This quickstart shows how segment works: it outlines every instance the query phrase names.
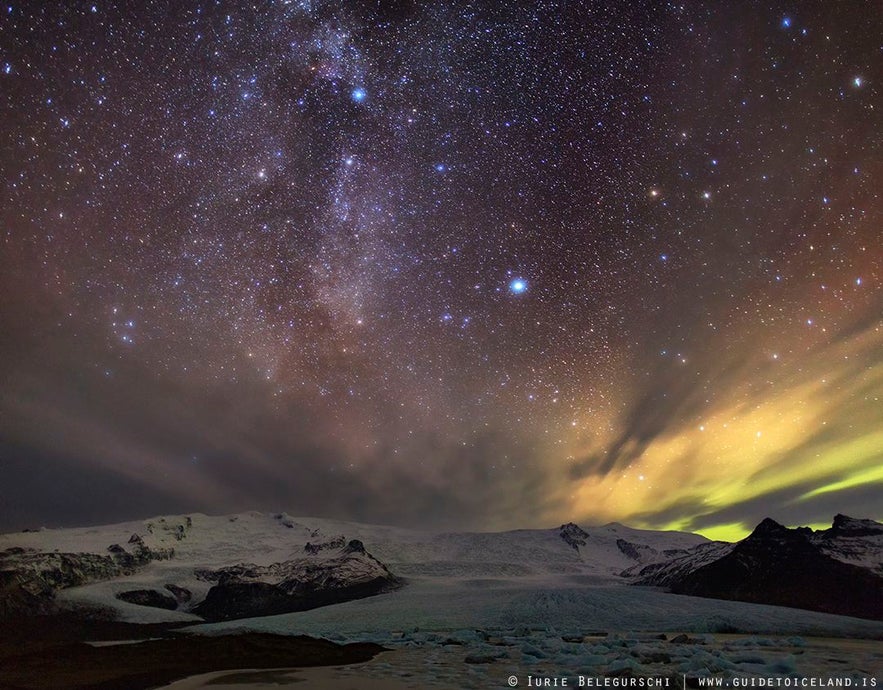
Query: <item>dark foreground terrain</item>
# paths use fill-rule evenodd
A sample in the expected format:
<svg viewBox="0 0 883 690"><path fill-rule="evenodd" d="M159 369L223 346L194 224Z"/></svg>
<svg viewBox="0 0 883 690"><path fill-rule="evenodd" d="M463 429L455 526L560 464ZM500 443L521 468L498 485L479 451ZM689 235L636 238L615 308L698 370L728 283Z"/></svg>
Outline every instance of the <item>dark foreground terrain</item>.
<svg viewBox="0 0 883 690"><path fill-rule="evenodd" d="M341 645L324 640L301 636L294 637L255 633L236 634L208 637L180 633L168 624L144 625L86 620L69 616L43 616L15 621L5 621L0 631L0 686L3 690L49 688L112 690L137 690L157 687L187 676L219 670L322 666L365 662L385 649L378 644L364 643ZM94 647L84 640L120 641L143 640L137 643Z"/></svg>

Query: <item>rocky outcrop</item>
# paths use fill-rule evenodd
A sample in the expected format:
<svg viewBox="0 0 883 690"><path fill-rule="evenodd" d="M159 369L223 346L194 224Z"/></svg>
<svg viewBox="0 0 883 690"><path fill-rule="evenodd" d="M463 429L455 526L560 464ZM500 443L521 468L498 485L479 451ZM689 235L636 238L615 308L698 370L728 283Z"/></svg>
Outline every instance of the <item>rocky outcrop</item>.
<svg viewBox="0 0 883 690"><path fill-rule="evenodd" d="M175 597L156 590L143 589L145 590L133 590L116 593L116 596L119 600L138 605L171 610L175 610L178 606L178 602Z"/></svg>
<svg viewBox="0 0 883 690"><path fill-rule="evenodd" d="M640 562L646 562L653 559L658 553L656 550L649 546L641 544L637 544L618 538L616 541L617 548L627 557Z"/></svg>
<svg viewBox="0 0 883 690"><path fill-rule="evenodd" d="M146 527L149 533L161 538L167 535L173 537L176 541L180 541L185 538L192 527L192 518L188 516L184 516L183 522L168 522L165 518L161 518L156 522L150 522L146 523Z"/></svg>
<svg viewBox="0 0 883 690"><path fill-rule="evenodd" d="M196 574L199 579L216 582L203 600L191 611L211 621L270 615L305 610L386 592L399 586L399 581L382 563L366 552L361 542L354 540L326 557L312 556L264 566L240 564L215 570L200 569Z"/></svg>
<svg viewBox="0 0 883 690"><path fill-rule="evenodd" d="M679 551L665 551L666 560L645 565L639 564L631 567L620 574L625 577L633 577L637 578L634 584L649 586L666 587L671 587L673 583L702 566L718 559L730 552L734 547L732 543L720 542L706 542L687 550Z"/></svg>
<svg viewBox="0 0 883 690"><path fill-rule="evenodd" d="M151 561L173 558L174 549L149 549L139 537L135 542L130 538L131 552L115 543L107 547L107 555L91 553L44 553L32 549L10 548L0 554L0 617L51 611L55 594L58 590L131 574Z"/></svg>
<svg viewBox="0 0 883 690"><path fill-rule="evenodd" d="M173 584L167 584L163 587L174 596L178 604L184 604L189 602L192 598L192 594L190 590Z"/></svg>
<svg viewBox="0 0 883 690"><path fill-rule="evenodd" d="M829 539L863 537L883 537L883 524L869 519L858 519L849 517L842 514L836 514L833 520L832 527L827 530L820 531L816 534L823 539Z"/></svg>
<svg viewBox="0 0 883 690"><path fill-rule="evenodd" d="M346 543L344 535L339 535L339 536L327 541L317 543L307 542L304 547L304 552L314 555L324 551L344 548Z"/></svg>
<svg viewBox="0 0 883 690"><path fill-rule="evenodd" d="M585 546L590 535L574 523L570 522L562 525L559 529L559 535L562 540L578 552L580 546Z"/></svg>

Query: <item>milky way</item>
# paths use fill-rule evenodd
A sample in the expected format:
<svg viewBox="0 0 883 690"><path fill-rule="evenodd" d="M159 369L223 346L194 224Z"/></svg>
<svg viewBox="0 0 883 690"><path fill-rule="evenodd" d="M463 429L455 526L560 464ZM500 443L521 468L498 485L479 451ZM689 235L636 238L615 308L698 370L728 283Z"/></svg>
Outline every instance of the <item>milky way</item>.
<svg viewBox="0 0 883 690"><path fill-rule="evenodd" d="M33 2L4 4L0 21L0 94L3 185L0 368L0 523L5 526L103 521L171 511L226 512L250 508L432 527L497 528L617 520L639 526L701 530L712 536L737 536L766 514L788 523L818 524L840 511L881 518L883 487L883 322L881 224L883 177L883 18L876 3L664 3L657 2L339 3L303 2Z"/></svg>

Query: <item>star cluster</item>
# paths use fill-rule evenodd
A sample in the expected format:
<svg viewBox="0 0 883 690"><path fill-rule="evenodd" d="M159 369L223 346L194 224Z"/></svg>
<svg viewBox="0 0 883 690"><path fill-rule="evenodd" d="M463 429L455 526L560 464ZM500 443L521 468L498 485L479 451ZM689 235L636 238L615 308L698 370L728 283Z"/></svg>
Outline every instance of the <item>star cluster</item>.
<svg viewBox="0 0 883 690"><path fill-rule="evenodd" d="M404 524L495 528L580 520L702 530L713 536L737 536L761 516L814 523L843 508L880 518L883 319L881 276L883 20L870 3L825 4L604 2L418 3L295 1L34 3L9 1L0 18L2 205L0 449L6 522L106 519L165 509L219 512L255 507Z"/></svg>

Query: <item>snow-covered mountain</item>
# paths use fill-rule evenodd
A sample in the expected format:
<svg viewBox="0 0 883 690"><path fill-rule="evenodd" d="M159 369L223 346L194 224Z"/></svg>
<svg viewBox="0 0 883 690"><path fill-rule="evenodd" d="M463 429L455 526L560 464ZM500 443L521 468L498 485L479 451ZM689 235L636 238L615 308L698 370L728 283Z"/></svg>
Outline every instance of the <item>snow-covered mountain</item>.
<svg viewBox="0 0 883 690"><path fill-rule="evenodd" d="M749 536L735 544L712 542L700 545L668 561L630 568L623 574L637 577L637 584L664 586L676 593L714 598L779 605L880 620L883 616L883 524L837 514L830 529L814 531L805 527L789 529L768 518L761 522Z"/></svg>
<svg viewBox="0 0 883 690"><path fill-rule="evenodd" d="M617 523L584 528L570 522L557 528L493 533L432 532L277 514L251 512L227 516L187 515L90 528L49 530L0 535L0 616L74 607L109 610L119 619L142 622L168 620L215 621L299 611L420 585L420 591L442 592L456 588L519 591L629 584L650 585L697 596L799 607L863 617L883 618L867 598L883 601L883 524L837 515L830 530L787 529L769 519L760 524L751 536L736 544L710 541L691 533L636 530Z"/></svg>
<svg viewBox="0 0 883 690"><path fill-rule="evenodd" d="M834 518L831 528L807 534L809 541L817 546L822 553L842 562L868 569L883 577L883 524L869 519L856 519L838 513Z"/></svg>
<svg viewBox="0 0 883 690"><path fill-rule="evenodd" d="M636 530L615 523L585 530L571 523L551 530L521 530L499 533L443 533L255 512L226 516L187 515L90 528L46 530L0 536L0 615L51 608L54 603L114 610L122 618L132 620L202 619L217 620L301 610L384 592L401 585L403 578L539 578L550 576L613 578L630 566L644 565L681 555L707 540L695 534Z"/></svg>

